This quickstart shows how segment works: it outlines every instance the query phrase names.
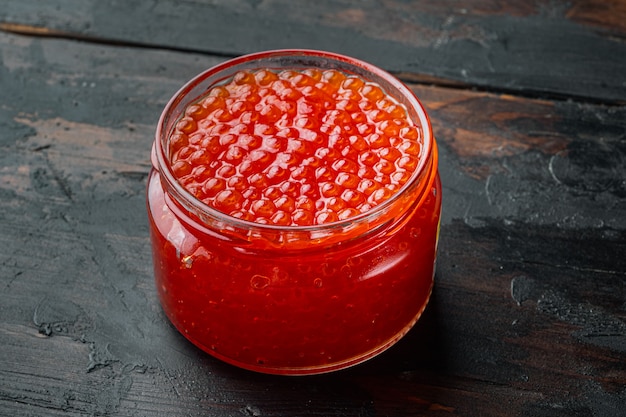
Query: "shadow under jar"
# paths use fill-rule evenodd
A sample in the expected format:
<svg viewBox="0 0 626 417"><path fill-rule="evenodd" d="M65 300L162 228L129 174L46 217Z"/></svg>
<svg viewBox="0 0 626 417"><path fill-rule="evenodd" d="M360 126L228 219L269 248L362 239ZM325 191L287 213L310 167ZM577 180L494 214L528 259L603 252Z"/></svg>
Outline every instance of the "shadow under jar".
<svg viewBox="0 0 626 417"><path fill-rule="evenodd" d="M422 314L432 291L441 209L441 186L437 169L438 155L428 116L419 101L409 89L391 75L365 62L332 53L306 50L278 50L258 53L237 58L210 69L191 80L169 102L160 119L152 152L153 169L149 177L147 198L156 285L163 309L175 327L196 346L213 356L238 367L265 373L289 375L317 374L345 368L360 363L386 350L406 334ZM210 91L228 84L241 74L263 71L283 75L285 70L312 74L339 73L361 85L378 86L388 100L372 99L402 109L403 115L417 133L415 163L405 178L388 197L344 219L331 217L329 222L282 225L223 212L184 185L173 166L172 138L190 106L203 104ZM288 174L313 161L321 148L353 136L341 130L324 131L326 122L343 98L329 93L324 113L318 113L317 130L326 142L316 138L296 166L287 166ZM403 139L391 136L390 148L402 148ZM361 180L367 179L366 170L354 172ZM265 110L257 104L253 111L261 113ZM332 200L317 204L320 210ZM372 182L383 188L382 180Z"/></svg>

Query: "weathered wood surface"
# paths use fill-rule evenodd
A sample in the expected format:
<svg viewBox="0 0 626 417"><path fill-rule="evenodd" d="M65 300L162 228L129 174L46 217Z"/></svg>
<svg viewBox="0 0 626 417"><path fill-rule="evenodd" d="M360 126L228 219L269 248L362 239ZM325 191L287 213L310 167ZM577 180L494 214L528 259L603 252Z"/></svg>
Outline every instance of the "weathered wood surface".
<svg viewBox="0 0 626 417"><path fill-rule="evenodd" d="M200 353L169 325L159 307L153 285L144 198L145 180L150 168L149 152L156 120L167 100L187 79L225 58L212 54L161 50L128 45L160 20L146 19L139 28L116 22L118 34L106 38L126 42L126 46L0 32L0 342L0 416L181 415L248 416L622 416L626 403L626 112L623 92L607 98L594 87L593 102L581 102L580 86L551 93L570 94L578 100L534 99L525 95L510 95L420 84L410 84L429 110L441 150L440 169L444 186L444 209L435 293L423 319L396 347L364 365L326 376L298 378L269 377L235 369ZM0 13L21 13L25 24L96 36L104 34L74 26L96 9L88 2L48 2L38 10L31 1L11 2ZM594 14L579 12L585 3L578 3L578 21L619 37L625 28L618 18L594 21ZM409 79L450 78L445 69L412 73ZM496 3L473 14L505 15ZM271 2L260 2L266 18L278 19ZM233 45L226 53L235 54L262 44ZM181 7L207 7L221 2L181 2ZM329 20L309 12L310 28ZM375 43L372 37L361 37L360 51ZM269 26L249 38L274 36ZM364 2L364 13L375 11L373 3ZM485 85L500 90L495 77ZM170 47L163 37L150 41ZM53 25L64 16L67 27ZM531 14L527 9L518 9L517 16Z"/></svg>
<svg viewBox="0 0 626 417"><path fill-rule="evenodd" d="M534 96L570 96L624 103L626 97L626 0L501 1L497 0L439 1L366 1L218 0L118 1L86 0L4 0L0 14L3 29L73 37L227 55L237 55L260 50L297 47L335 51L364 59L392 71L436 82L477 86L491 90L508 91Z"/></svg>

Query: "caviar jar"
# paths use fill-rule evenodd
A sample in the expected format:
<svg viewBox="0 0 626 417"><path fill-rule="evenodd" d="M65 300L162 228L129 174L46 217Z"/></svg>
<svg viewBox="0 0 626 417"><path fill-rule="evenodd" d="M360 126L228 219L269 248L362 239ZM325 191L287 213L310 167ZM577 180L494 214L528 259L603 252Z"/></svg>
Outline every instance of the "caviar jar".
<svg viewBox="0 0 626 417"><path fill-rule="evenodd" d="M438 154L429 119L423 107L411 91L391 75L367 63L332 53L303 50L280 50L243 56L218 65L192 79L168 103L160 118L152 151L153 169L149 176L147 198L156 285L164 312L181 334L202 350L230 364L259 372L288 375L317 374L345 368L369 359L390 347L408 332L423 312L432 291L441 205L441 188L437 168ZM173 154L175 136L194 105L198 108L209 92L245 74L255 74L260 70L268 74L291 74L295 71L332 72L362 85L376 86L414 126L412 133L416 136L414 166L402 183L391 188L396 191L379 202L349 216L341 215L308 224L283 224L227 213L203 199L182 181ZM316 141L296 166L289 167L292 174L320 153L315 147L329 146ZM317 124L318 133L341 141L344 130L328 131L328 126ZM392 139L386 154L393 154L404 142ZM234 139L218 132L216 141L224 143ZM248 116L267 111L257 105ZM362 182L367 171L350 176ZM219 182L217 174L200 185ZM335 103L327 101L325 106L335 109ZM252 183L252 175L242 180Z"/></svg>

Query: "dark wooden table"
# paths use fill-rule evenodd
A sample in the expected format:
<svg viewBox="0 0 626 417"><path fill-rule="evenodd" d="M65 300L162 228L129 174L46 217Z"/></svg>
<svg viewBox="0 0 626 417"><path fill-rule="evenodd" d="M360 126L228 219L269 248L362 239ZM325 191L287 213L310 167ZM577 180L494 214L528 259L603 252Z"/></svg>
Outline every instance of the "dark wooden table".
<svg viewBox="0 0 626 417"><path fill-rule="evenodd" d="M0 17L0 415L12 416L626 416L626 0L564 0L511 2L491 0L412 2L408 1L170 0L1 0ZM149 154L156 122L167 100L189 78L220 61L245 53L275 48L314 48L339 52L369 61L394 73L416 92L430 113L440 148L444 204L435 292L423 319L401 342L381 356L348 370L317 377L274 377L238 370L203 354L180 336L166 320L157 301L152 275L144 192L150 165Z"/></svg>

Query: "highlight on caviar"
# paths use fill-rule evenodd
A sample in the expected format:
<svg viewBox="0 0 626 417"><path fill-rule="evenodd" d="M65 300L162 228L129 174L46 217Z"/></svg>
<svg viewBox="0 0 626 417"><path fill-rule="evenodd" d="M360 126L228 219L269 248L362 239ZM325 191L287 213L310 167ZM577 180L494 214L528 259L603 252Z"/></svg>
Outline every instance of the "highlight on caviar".
<svg viewBox="0 0 626 417"><path fill-rule="evenodd" d="M321 51L293 50L261 52L232 59L195 76L173 96L160 117L152 155L153 169L148 178L147 203L156 290L165 315L186 339L213 357L240 368L264 373L284 375L311 375L340 370L366 361L389 349L412 328L426 307L433 288L442 197L437 149L426 112L410 89L385 71L353 58Z"/></svg>
<svg viewBox="0 0 626 417"><path fill-rule="evenodd" d="M368 211L388 199L407 182L416 168L422 147L419 128L409 119L405 108L384 92L380 85L333 69L273 70L261 69L238 72L229 80L210 89L206 94L186 109L169 140L169 157L175 177L197 199L230 216L263 224L302 226L317 225L344 220Z"/></svg>

